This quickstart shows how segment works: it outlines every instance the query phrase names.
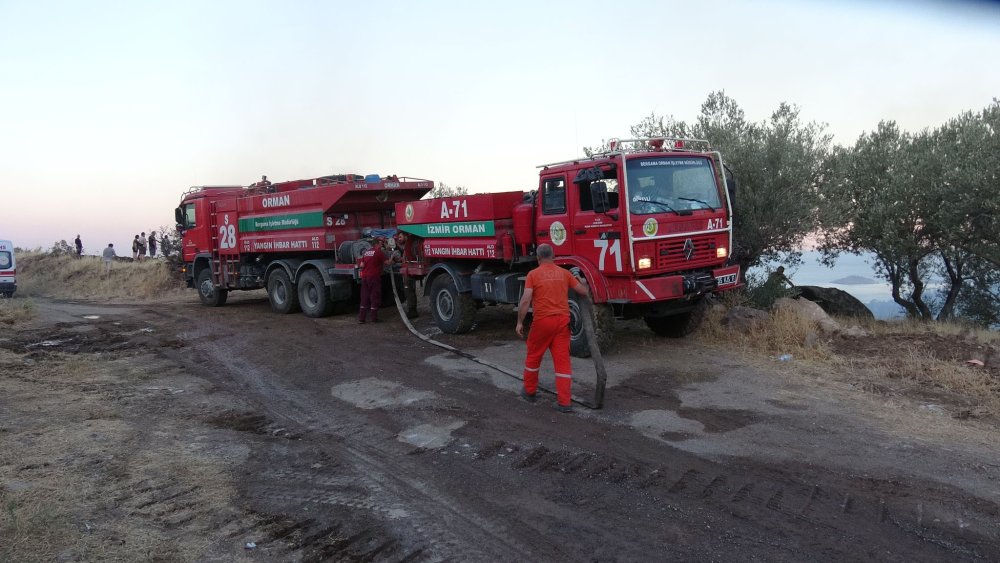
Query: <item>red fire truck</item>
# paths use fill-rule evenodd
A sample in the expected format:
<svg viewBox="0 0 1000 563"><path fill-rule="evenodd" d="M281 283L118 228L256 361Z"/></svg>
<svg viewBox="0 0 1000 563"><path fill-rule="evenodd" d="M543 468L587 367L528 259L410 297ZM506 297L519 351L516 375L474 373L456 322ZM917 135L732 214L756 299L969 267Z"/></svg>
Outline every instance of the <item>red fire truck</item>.
<svg viewBox="0 0 1000 563"><path fill-rule="evenodd" d="M526 274L535 264L534 248L544 242L553 246L556 262L588 282L595 306L595 328L601 348L612 340L614 319L642 318L656 334L677 337L690 333L701 319L705 295L740 287L739 266L728 264L732 241L732 196L736 182L706 140L652 139L612 140L606 153L542 166L537 191L482 194L395 204L398 229L412 236L401 270L411 278L421 279L437 324L443 332L460 333L472 329L476 309L485 304L517 304ZM571 350L577 357L590 355L580 317L580 305L571 291Z"/></svg>
<svg viewBox="0 0 1000 563"><path fill-rule="evenodd" d="M246 188L229 186L195 188L187 193L176 216L184 235L184 259L189 279L206 305L223 305L228 290L266 288L273 309L284 314L300 307L309 317L329 314L337 303L349 302L357 283L355 261L377 235L397 235L402 257L400 271L410 282L407 302L415 310L415 280L421 283L437 326L446 334L471 331L479 306L518 303L527 272L536 264L534 252L538 244L548 243L555 249L555 261L588 282L594 300L596 334L602 348L611 342L614 319L642 318L655 333L667 336L684 336L697 325L705 295L740 287L739 267L728 262L732 246L731 193L736 183L706 141L655 138L611 142L608 151L583 158L541 166L538 190L480 194L420 200L433 186L431 181L357 176L334 176ZM571 299L572 351L577 356L589 355L577 301Z"/></svg>
<svg viewBox="0 0 1000 563"><path fill-rule="evenodd" d="M348 174L276 183L258 182L249 186L196 186L187 191L175 213L178 230L182 233L182 257L188 285L197 289L202 303L209 306L225 305L229 290L266 289L272 309L279 313L302 312L311 317L330 315L338 305L350 302L357 283L356 260L369 248L375 236L395 233L393 205L397 202L421 198L434 187L430 180Z"/></svg>

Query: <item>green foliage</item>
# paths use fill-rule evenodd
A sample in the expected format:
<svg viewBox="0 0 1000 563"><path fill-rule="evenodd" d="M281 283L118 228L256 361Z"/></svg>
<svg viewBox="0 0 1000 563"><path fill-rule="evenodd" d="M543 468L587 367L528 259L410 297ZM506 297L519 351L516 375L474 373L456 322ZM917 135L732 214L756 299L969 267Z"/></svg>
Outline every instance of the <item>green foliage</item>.
<svg viewBox="0 0 1000 563"><path fill-rule="evenodd" d="M956 316L986 327L1000 328L1000 270L980 261L978 269L974 269L965 282L956 302Z"/></svg>
<svg viewBox="0 0 1000 563"><path fill-rule="evenodd" d="M423 199L427 199L443 197L452 197L462 195L466 195L468 192L467 188L459 186L452 187L439 181L438 185L425 195Z"/></svg>
<svg viewBox="0 0 1000 563"><path fill-rule="evenodd" d="M52 248L50 249L49 253L55 256L72 255L76 255L75 247L70 245L65 240L61 240L53 244Z"/></svg>
<svg viewBox="0 0 1000 563"><path fill-rule="evenodd" d="M1000 238L1000 199L996 195L997 174L1000 169L998 134L1000 106L996 101L980 113L967 112L934 129L912 134L900 131L894 122L881 122L875 131L863 134L852 148L836 149L827 163L832 175L824 187L820 213L824 236L823 249L830 260L841 252L859 253L870 252L876 256L876 274L890 283L894 301L904 307L911 318L949 320L958 314L991 325L1000 307L997 297L998 242ZM946 282L939 296L926 297L925 289L933 275Z"/></svg>
<svg viewBox="0 0 1000 563"><path fill-rule="evenodd" d="M712 93L703 105L694 132L698 137L708 139L718 148L738 179L739 187L734 208L734 257L744 271L765 261L777 259L781 255L788 255L792 263L797 261L798 251L805 237L816 229L820 187L826 175L824 166L830 150L831 138L825 131L825 124L801 121L799 107L781 102L768 121L750 123L737 103L722 92Z"/></svg>
<svg viewBox="0 0 1000 563"><path fill-rule="evenodd" d="M160 226L156 232L160 233L158 241L158 254L168 259L173 260L180 261L180 254L182 246L182 238L175 228Z"/></svg>
<svg viewBox="0 0 1000 563"><path fill-rule="evenodd" d="M799 294L794 288L790 288L773 276L767 276L750 271L746 276L745 285L743 292L746 304L757 309L769 310L777 299L785 297L795 297Z"/></svg>

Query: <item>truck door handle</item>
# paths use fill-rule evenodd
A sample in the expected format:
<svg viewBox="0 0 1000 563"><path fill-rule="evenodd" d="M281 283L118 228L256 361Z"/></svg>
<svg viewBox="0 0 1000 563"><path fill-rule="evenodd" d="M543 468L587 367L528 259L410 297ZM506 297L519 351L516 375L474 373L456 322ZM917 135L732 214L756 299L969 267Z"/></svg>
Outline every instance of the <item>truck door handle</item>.
<svg viewBox="0 0 1000 563"><path fill-rule="evenodd" d="M540 231L536 233L538 237L539 236L546 236L548 235L548 231Z"/></svg>
<svg viewBox="0 0 1000 563"><path fill-rule="evenodd" d="M586 230L584 229L578 229L574 231L574 234L578 235L582 235L586 234Z"/></svg>

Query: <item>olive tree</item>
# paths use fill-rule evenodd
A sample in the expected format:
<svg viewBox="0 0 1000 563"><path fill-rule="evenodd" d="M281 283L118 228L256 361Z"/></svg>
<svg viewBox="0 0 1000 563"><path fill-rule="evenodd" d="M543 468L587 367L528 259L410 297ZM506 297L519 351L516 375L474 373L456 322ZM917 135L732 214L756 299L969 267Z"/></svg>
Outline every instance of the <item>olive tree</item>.
<svg viewBox="0 0 1000 563"><path fill-rule="evenodd" d="M875 258L875 274L889 282L893 300L904 308L909 316L922 319L932 319L932 313L923 296L930 265L927 259L935 250L930 244L919 200L914 198L913 179L920 165L926 141L915 142L892 121L879 123L875 131L863 134L852 148L835 150L829 161L830 177L824 185L824 197L821 209L822 249L829 264L842 251L856 254L871 253Z"/></svg>
<svg viewBox="0 0 1000 563"><path fill-rule="evenodd" d="M466 195L468 192L467 188L460 186L453 187L443 183L444 182L439 182L432 190L425 195L423 199L437 198L442 197L452 197L462 195Z"/></svg>
<svg viewBox="0 0 1000 563"><path fill-rule="evenodd" d="M976 287L995 279L990 270L1000 269L1000 217L1000 198L996 193L1000 168L1000 145L997 128L1000 124L1000 104L996 102L979 113L966 112L950 120L934 132L931 157L927 159L934 166L918 179L914 190L923 196L928 231L938 249L941 265L938 272L946 284L939 320L955 317L957 304L962 292L976 292L982 299L981 305L988 304L988 296L996 294L996 287ZM963 313L969 312L966 306Z"/></svg>
<svg viewBox="0 0 1000 563"><path fill-rule="evenodd" d="M696 136L710 140L720 151L738 179L739 188L734 209L734 259L744 272L751 267L783 256L794 261L798 260L803 240L816 229L820 187L828 175L825 168L831 148L831 136L825 132L825 125L813 122L802 122L798 106L781 103L768 120L757 122L747 121L743 110L723 92L715 92L708 97L692 130Z"/></svg>

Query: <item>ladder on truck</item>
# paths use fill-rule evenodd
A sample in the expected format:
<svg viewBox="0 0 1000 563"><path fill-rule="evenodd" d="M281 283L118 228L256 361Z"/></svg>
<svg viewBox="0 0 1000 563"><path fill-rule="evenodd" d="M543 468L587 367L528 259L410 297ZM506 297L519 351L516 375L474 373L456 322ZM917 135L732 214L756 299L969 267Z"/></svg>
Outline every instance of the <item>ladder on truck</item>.
<svg viewBox="0 0 1000 563"><path fill-rule="evenodd" d="M227 289L229 286L229 266L227 258L221 254L220 249L221 244L219 227L217 223L217 203L214 201L210 203L210 219L209 224L211 247L211 263L212 281L215 286Z"/></svg>

